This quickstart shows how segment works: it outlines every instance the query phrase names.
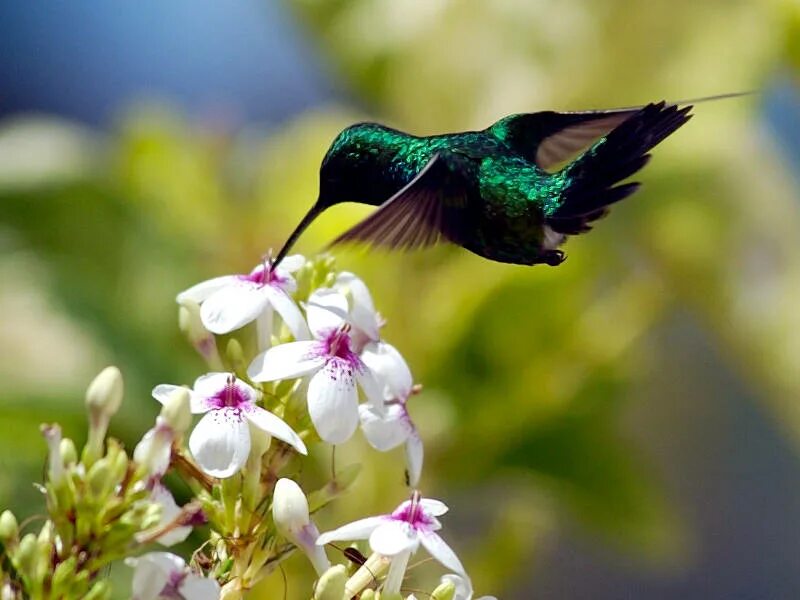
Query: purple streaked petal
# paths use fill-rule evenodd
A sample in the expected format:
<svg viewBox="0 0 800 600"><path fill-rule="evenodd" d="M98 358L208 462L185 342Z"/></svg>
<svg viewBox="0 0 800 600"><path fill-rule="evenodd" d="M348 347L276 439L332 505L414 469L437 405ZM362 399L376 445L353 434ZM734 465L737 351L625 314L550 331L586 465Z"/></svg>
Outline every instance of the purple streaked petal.
<svg viewBox="0 0 800 600"><path fill-rule="evenodd" d="M238 277L235 275L227 275L210 279L197 284L178 294L176 300L180 305L186 300L191 300L199 304L203 303L207 299L213 294L237 281Z"/></svg>
<svg viewBox="0 0 800 600"><path fill-rule="evenodd" d="M331 331L339 329L346 322L348 314L347 299L341 293L329 288L322 288L313 292L309 298L306 307L307 320L311 333L319 340Z"/></svg>
<svg viewBox="0 0 800 600"><path fill-rule="evenodd" d="M300 454L307 455L307 450L303 441L287 423L275 415L260 407L253 405L244 411L245 415L252 424L267 433L294 447Z"/></svg>
<svg viewBox="0 0 800 600"><path fill-rule="evenodd" d="M203 325L211 332L217 334L225 334L240 328L255 320L265 309L268 303L267 297L260 286L246 281L239 281L219 290L210 296L201 306L200 314Z"/></svg>
<svg viewBox="0 0 800 600"><path fill-rule="evenodd" d="M349 293L352 299L352 304L350 310L350 317L353 325L365 333L369 340L377 341L380 337L378 318L372 298L367 287L361 279L349 272L342 272L337 276L334 286L338 290Z"/></svg>
<svg viewBox="0 0 800 600"><path fill-rule="evenodd" d="M275 346L258 355L248 367L248 376L254 381L260 382L273 381L297 378L320 369L326 362L326 349L324 343L317 341L298 341Z"/></svg>
<svg viewBox="0 0 800 600"><path fill-rule="evenodd" d="M360 356L365 365L374 373L385 399L399 399L405 401L411 392L413 380L410 370L405 360L395 347L385 342L373 342L366 345Z"/></svg>
<svg viewBox="0 0 800 600"><path fill-rule="evenodd" d="M231 408L224 408L210 411L202 418L193 431L189 440L189 447L195 459L204 472L214 477L221 478L227 478L238 472L246 462L250 449L250 435L247 420L239 409Z"/></svg>
<svg viewBox="0 0 800 600"><path fill-rule="evenodd" d="M323 533L317 538L316 545L324 545L336 541L350 541L354 540L367 539L376 528L387 521L387 517L383 516L374 516L355 521L328 532Z"/></svg>
<svg viewBox="0 0 800 600"><path fill-rule="evenodd" d="M348 362L342 359L334 358L329 360L322 369L311 378L307 395L309 415L320 437L328 443L337 444L347 441L355 431L358 425L358 398L353 368Z"/></svg>
<svg viewBox="0 0 800 600"><path fill-rule="evenodd" d="M268 286L264 288L264 292L267 296L271 305L281 317L297 341L306 340L311 340L311 335L309 329L303 316L299 308L286 292L273 286Z"/></svg>
<svg viewBox="0 0 800 600"><path fill-rule="evenodd" d="M134 567L134 573L132 583L132 600L156 600L169 582L171 577L184 572L186 568L185 562L179 557L173 554L165 552L151 552L138 557L130 557L125 560L127 565Z"/></svg>
<svg viewBox="0 0 800 600"><path fill-rule="evenodd" d="M421 532L420 536L422 544L433 557L448 569L464 577L467 577L466 571L458 557L445 541L436 533L432 532Z"/></svg>
<svg viewBox="0 0 800 600"><path fill-rule="evenodd" d="M382 555L391 557L407 551L415 552L419 544L419 538L417 530L408 523L401 521L387 520L374 530L370 536L369 543L372 550Z"/></svg>
<svg viewBox="0 0 800 600"><path fill-rule="evenodd" d="M424 457L424 446L418 433L415 428L406 440L405 449L406 459L409 477L409 484L413 489L418 485L422 470Z"/></svg>
<svg viewBox="0 0 800 600"><path fill-rule="evenodd" d="M402 444L409 437L410 429L405 422L405 409L399 405L392 405L387 408L384 415L378 414L371 406L363 404L359 406L360 423L365 436L372 447L381 452L386 452Z"/></svg>

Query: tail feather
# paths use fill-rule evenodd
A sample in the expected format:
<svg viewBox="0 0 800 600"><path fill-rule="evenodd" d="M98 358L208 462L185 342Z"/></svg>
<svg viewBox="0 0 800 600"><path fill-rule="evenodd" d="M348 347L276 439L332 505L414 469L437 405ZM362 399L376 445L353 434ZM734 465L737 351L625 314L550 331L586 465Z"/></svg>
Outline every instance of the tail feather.
<svg viewBox="0 0 800 600"><path fill-rule="evenodd" d="M588 223L605 215L608 206L630 195L639 187L639 183L617 184L640 170L650 159L649 151L689 120L691 106L680 107L660 102L647 105L622 123L574 162L565 168L568 183L561 204L547 219L549 225L556 231L567 234L590 229Z"/></svg>

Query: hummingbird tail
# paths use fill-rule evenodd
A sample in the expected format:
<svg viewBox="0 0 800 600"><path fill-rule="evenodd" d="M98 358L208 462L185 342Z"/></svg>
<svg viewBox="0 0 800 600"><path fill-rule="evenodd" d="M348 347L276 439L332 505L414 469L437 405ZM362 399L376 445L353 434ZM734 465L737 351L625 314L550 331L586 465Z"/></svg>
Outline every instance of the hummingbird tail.
<svg viewBox="0 0 800 600"><path fill-rule="evenodd" d="M650 158L649 151L689 120L691 106L680 107L674 104L667 105L664 101L647 105L620 124L579 158L564 168L565 184L561 204L547 219L549 226L555 231L566 234L580 233L590 229L589 223L605 215L609 206L632 194L639 187L638 183L617 184L645 167Z"/></svg>

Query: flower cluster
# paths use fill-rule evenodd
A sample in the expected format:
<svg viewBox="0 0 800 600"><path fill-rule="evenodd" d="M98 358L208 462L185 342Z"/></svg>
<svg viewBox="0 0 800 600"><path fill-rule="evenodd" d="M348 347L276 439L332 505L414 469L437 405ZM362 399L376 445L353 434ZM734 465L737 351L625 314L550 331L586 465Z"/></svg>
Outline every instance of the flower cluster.
<svg viewBox="0 0 800 600"><path fill-rule="evenodd" d="M439 533L447 505L417 492L423 465L423 443L408 410L409 399L421 392L400 352L381 337L383 321L364 282L350 272L336 272L330 257L311 261L292 255L276 266L267 260L247 274L218 277L195 285L178 295L180 327L210 369L187 387L167 382L154 386L151 396L161 405L158 416L128 457L120 445L106 436L110 419L122 402L121 376L114 367L102 372L87 391L90 431L80 459L71 441L61 439L57 425L42 429L50 449L45 489L50 517L40 534L20 536L15 518L7 512L0 516L0 537L14 573L0 569L4 597L109 598L110 587L98 574L106 563L122 558L134 569L132 597L138 600L181 598L237 600L298 550L307 557L319 577L313 587L314 600L399 599L411 557L422 547L449 572L429 595L435 600L471 600L473 586L461 561ZM311 515L347 492L359 472L358 465L345 466L308 494L287 473L300 473L299 462L320 444L345 444L360 428L369 445L383 453L404 445L410 498L387 514L365 518L321 534ZM369 557L350 546L347 564L332 564L327 546L368 539ZM187 540L193 531L200 542L190 561L151 546L168 546ZM178 474L192 493L181 507L164 482L166 473Z"/></svg>

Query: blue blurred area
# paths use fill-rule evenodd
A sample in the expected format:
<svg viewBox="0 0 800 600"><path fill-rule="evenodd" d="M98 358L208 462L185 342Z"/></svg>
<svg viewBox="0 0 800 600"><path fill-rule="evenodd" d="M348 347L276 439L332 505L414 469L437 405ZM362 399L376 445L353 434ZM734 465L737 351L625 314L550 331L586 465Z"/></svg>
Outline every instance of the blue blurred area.
<svg viewBox="0 0 800 600"><path fill-rule="evenodd" d="M213 0L143 0L138 2L75 0L67 2L0 2L0 57L0 116L17 111L40 111L59 114L93 124L107 124L119 111L138 98L162 98L192 113L221 115L228 119L279 122L329 98L331 93L312 49L279 3L250 0L217 3Z"/></svg>
<svg viewBox="0 0 800 600"><path fill-rule="evenodd" d="M790 170L799 178L798 171L800 167L800 90L796 79L787 75L776 80L766 94L764 106L764 115L771 132L779 142L788 160L792 162L793 169Z"/></svg>

